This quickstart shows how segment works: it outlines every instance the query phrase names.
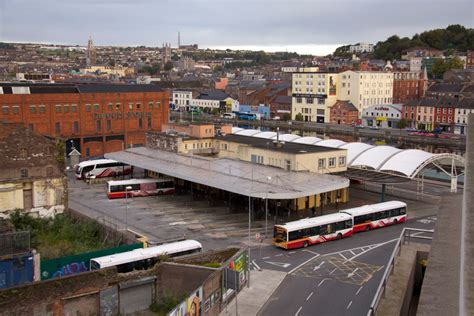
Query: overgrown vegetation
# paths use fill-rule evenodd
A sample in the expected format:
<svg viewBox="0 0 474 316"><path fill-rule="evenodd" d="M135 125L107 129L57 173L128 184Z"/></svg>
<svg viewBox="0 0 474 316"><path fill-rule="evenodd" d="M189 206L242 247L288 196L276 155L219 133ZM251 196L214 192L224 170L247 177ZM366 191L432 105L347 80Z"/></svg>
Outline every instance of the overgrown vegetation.
<svg viewBox="0 0 474 316"><path fill-rule="evenodd" d="M171 292L166 291L161 301L159 302L152 303L149 308L149 309L157 315L161 316L165 316L166 315L176 307L182 301L186 298L186 296L182 296L181 298L173 296Z"/></svg>
<svg viewBox="0 0 474 316"><path fill-rule="evenodd" d="M446 71L453 69L462 69L464 68L464 64L459 58L455 57L456 58L444 59L437 59L434 64L433 67L432 72L435 78L441 78Z"/></svg>
<svg viewBox="0 0 474 316"><path fill-rule="evenodd" d="M118 245L118 241L112 241L105 237L102 237L101 227L98 223L92 220L80 220L74 219L64 214L60 214L53 218L33 218L21 210L17 210L11 215L10 219L17 231L29 230L31 238L31 247L36 249L41 255L42 259L51 259L69 255L73 255L113 247Z"/></svg>

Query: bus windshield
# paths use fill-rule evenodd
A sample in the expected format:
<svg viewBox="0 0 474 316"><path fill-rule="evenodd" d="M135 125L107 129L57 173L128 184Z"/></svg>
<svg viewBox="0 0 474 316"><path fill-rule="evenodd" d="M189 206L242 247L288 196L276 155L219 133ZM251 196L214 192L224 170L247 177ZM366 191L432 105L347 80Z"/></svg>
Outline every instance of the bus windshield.
<svg viewBox="0 0 474 316"><path fill-rule="evenodd" d="M287 239L287 234L285 229L280 227L274 227L274 237L276 242L280 242L288 240Z"/></svg>

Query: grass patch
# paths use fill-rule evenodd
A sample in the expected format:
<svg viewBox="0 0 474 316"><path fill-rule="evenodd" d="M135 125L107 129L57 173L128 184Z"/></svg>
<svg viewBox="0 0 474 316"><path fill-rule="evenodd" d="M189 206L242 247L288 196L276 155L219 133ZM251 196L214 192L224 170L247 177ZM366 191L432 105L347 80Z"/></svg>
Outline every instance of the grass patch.
<svg viewBox="0 0 474 316"><path fill-rule="evenodd" d="M151 304L149 308L152 312L159 316L165 316L183 301L186 297L187 296L184 296L180 298L174 296L170 293L169 292L164 294L164 296L160 302L156 302Z"/></svg>
<svg viewBox="0 0 474 316"><path fill-rule="evenodd" d="M64 214L59 214L52 218L34 218L22 211L16 211L11 215L10 219L17 231L26 230L30 230L31 243L31 247L36 249L41 255L43 260L45 260L99 250L116 246L119 243L102 238L102 228L98 223L92 220L80 220L72 218Z"/></svg>

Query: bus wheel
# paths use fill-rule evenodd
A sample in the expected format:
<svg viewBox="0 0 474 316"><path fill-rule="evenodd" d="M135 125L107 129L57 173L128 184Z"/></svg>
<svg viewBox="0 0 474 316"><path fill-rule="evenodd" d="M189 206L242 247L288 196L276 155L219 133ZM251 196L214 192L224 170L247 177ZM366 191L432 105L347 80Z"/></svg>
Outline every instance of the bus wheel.
<svg viewBox="0 0 474 316"><path fill-rule="evenodd" d="M307 248L308 247L308 243L306 240L303 245L304 248Z"/></svg>
<svg viewBox="0 0 474 316"><path fill-rule="evenodd" d="M163 191L158 191L158 195L163 195Z"/></svg>
<svg viewBox="0 0 474 316"><path fill-rule="evenodd" d="M396 218L393 223L396 224L398 224L398 220Z"/></svg>
<svg viewBox="0 0 474 316"><path fill-rule="evenodd" d="M365 229L366 231L370 231L371 228L370 225L367 225Z"/></svg>
<svg viewBox="0 0 474 316"><path fill-rule="evenodd" d="M340 232L337 236L337 239L342 239L342 235Z"/></svg>

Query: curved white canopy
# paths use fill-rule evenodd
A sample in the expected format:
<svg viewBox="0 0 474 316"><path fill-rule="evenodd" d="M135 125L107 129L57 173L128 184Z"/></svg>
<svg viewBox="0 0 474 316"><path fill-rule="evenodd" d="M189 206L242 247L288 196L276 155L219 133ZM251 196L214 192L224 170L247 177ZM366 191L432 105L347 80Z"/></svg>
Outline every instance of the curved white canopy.
<svg viewBox="0 0 474 316"><path fill-rule="evenodd" d="M279 136L279 140L281 141L290 142L294 141L296 139L301 138L300 136L293 134L280 134ZM276 140L277 139L276 134L272 139Z"/></svg>
<svg viewBox="0 0 474 316"><path fill-rule="evenodd" d="M237 127L232 127L232 134L235 134L240 131L244 130L243 128Z"/></svg>
<svg viewBox="0 0 474 316"><path fill-rule="evenodd" d="M320 146L335 148L337 148L341 146L346 144L346 142L336 139L327 139L316 143L315 145Z"/></svg>
<svg viewBox="0 0 474 316"><path fill-rule="evenodd" d="M381 166L379 168L380 171L393 171L401 173L408 177L412 177L414 171L421 165L428 160L434 156L434 154L420 150L414 149L410 149L401 151L390 158Z"/></svg>
<svg viewBox="0 0 474 316"><path fill-rule="evenodd" d="M343 149L347 149L347 157L346 162L347 160L347 165L350 165L353 160L362 153L367 150L375 146L359 142L354 142L352 143L348 143L341 146L339 148Z"/></svg>
<svg viewBox="0 0 474 316"><path fill-rule="evenodd" d="M367 150L362 153L347 165L353 167L361 167L373 169L378 170L383 163L388 159L402 150L391 146L375 146Z"/></svg>
<svg viewBox="0 0 474 316"><path fill-rule="evenodd" d="M245 129L241 131L239 131L236 133L235 133L236 135L247 136L252 136L258 133L261 133L261 131L253 129Z"/></svg>
<svg viewBox="0 0 474 316"><path fill-rule="evenodd" d="M260 138L270 139L276 136L277 134L277 133L269 131L265 131L267 132L261 132L254 135L252 136Z"/></svg>
<svg viewBox="0 0 474 316"><path fill-rule="evenodd" d="M294 140L292 142L296 143L307 144L314 144L322 140L321 138L310 136L304 136L306 137L301 137Z"/></svg>

